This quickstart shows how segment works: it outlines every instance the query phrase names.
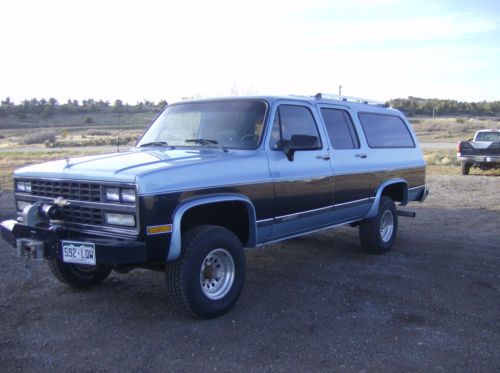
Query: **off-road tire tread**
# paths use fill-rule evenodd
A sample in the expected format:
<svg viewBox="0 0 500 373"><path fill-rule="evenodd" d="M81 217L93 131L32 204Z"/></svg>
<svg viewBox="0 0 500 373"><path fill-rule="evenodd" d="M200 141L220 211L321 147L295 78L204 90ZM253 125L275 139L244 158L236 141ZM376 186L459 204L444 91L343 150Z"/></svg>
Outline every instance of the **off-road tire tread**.
<svg viewBox="0 0 500 373"><path fill-rule="evenodd" d="M200 225L189 229L182 235L182 242L181 255L177 260L167 263L165 274L166 282L166 289L168 300L179 312L187 314L200 319L207 317L197 313L192 309L186 296L186 289L188 284L184 283L187 276L182 272L185 270L185 263L190 261L192 256L196 254L196 250L202 243L206 239L208 234L220 234L223 232L236 241L241 245L238 238L230 231L223 227L212 225Z"/></svg>
<svg viewBox="0 0 500 373"><path fill-rule="evenodd" d="M472 165L471 163L464 161L462 161L461 164L461 171L462 175L469 175L470 169Z"/></svg>
<svg viewBox="0 0 500 373"><path fill-rule="evenodd" d="M395 220L394 235L395 237L397 234L397 230L398 224L396 207L393 200L389 197L382 195L379 206L379 210L376 217L361 221L359 229L359 234L361 245L364 251L370 254L374 254L378 255L387 252L392 247L392 243L389 248L382 247L379 239L380 235L379 220L384 210L384 205L388 204L392 204L391 209Z"/></svg>

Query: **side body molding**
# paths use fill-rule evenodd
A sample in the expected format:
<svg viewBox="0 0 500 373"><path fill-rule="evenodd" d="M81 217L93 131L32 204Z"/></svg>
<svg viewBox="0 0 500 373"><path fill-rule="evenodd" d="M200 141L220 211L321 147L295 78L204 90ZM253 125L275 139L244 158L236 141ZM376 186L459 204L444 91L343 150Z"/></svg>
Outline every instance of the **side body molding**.
<svg viewBox="0 0 500 373"><path fill-rule="evenodd" d="M219 194L203 197L190 199L183 202L177 207L173 214L173 228L170 247L166 261L174 261L180 256L181 250L181 223L183 215L191 208L203 205L215 204L223 202L242 202L245 206L248 214L249 228L249 238L247 243L242 243L247 247L256 247L257 238L256 213L251 200L245 196L237 194Z"/></svg>
<svg viewBox="0 0 500 373"><path fill-rule="evenodd" d="M400 178L391 179L386 181L379 185L376 193L374 202L370 209L365 217L366 219L375 217L377 215L382 194L385 188L391 185L403 183L404 184L403 197L400 205L406 205L408 202L408 185L406 180Z"/></svg>

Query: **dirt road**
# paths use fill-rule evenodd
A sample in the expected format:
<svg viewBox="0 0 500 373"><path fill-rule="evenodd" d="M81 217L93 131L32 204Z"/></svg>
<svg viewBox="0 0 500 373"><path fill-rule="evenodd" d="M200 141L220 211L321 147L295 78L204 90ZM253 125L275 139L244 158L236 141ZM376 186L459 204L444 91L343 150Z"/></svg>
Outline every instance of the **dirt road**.
<svg viewBox="0 0 500 373"><path fill-rule="evenodd" d="M113 274L97 289L82 292L67 288L51 277L45 263L35 263L30 281L24 275L23 264L5 242L0 243L0 366L3 371L181 371L307 372L318 371L362 372L421 371L500 371L500 178L483 176L464 177L431 175L428 179L432 194L424 204L414 206L418 218L400 218L399 234L394 250L382 256L365 255L360 249L356 229L346 227L315 234L247 253L248 269L245 291L235 310L220 318L208 321L193 320L177 314L170 308L165 297L162 274L138 270L126 275ZM4 218L12 212L12 195L1 196L0 218Z"/></svg>

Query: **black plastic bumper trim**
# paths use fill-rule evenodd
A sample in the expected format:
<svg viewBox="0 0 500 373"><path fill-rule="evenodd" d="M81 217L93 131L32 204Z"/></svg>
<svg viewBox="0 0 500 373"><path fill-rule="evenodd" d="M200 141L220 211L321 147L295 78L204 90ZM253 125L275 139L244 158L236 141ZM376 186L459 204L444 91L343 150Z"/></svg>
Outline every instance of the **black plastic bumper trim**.
<svg viewBox="0 0 500 373"><path fill-rule="evenodd" d="M147 262L147 245L143 242L112 239L106 239L94 237L69 235L68 231L60 227L54 226L47 228L31 227L17 223L11 223L13 229L10 229L9 224L0 224L1 235L3 239L15 246L17 238L28 238L40 241L44 243L44 257L48 259L56 257L62 260L61 247L61 240L70 239L74 241L87 242L95 243L96 257L97 264L107 264L113 266L129 264L143 264Z"/></svg>

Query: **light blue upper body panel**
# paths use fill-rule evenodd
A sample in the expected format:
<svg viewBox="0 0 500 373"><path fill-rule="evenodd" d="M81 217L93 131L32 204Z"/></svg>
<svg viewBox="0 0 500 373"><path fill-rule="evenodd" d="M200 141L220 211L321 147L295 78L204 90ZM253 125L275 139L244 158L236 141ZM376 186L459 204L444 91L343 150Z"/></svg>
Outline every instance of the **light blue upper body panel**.
<svg viewBox="0 0 500 373"><path fill-rule="evenodd" d="M319 126L323 147L321 155L327 155L331 151L333 167L332 174L345 173L373 172L386 169L420 167L425 167L418 141L404 115L397 110L381 106L310 97L290 96L261 96L257 97L234 97L188 101L192 102L208 102L230 100L260 100L267 103L268 111L260 144L256 150L223 149L209 146L179 146L174 148L165 146L134 148L126 152L106 154L55 161L25 167L15 171L15 177L45 178L124 183L132 183L137 185L139 195L156 194L189 189L199 189L219 186L270 182L279 177L271 172L269 165L271 151L269 147L270 129L277 104L282 103L304 105L312 109L316 121ZM370 156L347 169L335 165L335 161L342 161L341 151L336 155L326 135L318 109L324 106L334 106L349 110L360 138L360 152L367 152ZM358 116L359 112L379 113L396 115L405 121L415 143L415 149L370 149L365 140ZM298 177L302 173L297 169ZM183 102L172 105L182 105Z"/></svg>
<svg viewBox="0 0 500 373"><path fill-rule="evenodd" d="M218 186L225 184L238 184L264 182L270 178L265 153L258 150L251 151L235 150L224 151L220 149L172 149L160 147L156 148L133 149L127 152L69 159L69 163L64 160L53 161L21 168L15 171L15 177L46 178L113 182L122 183L133 183L138 185L138 191L139 195L163 193L169 191L183 190L194 187L199 188Z"/></svg>

